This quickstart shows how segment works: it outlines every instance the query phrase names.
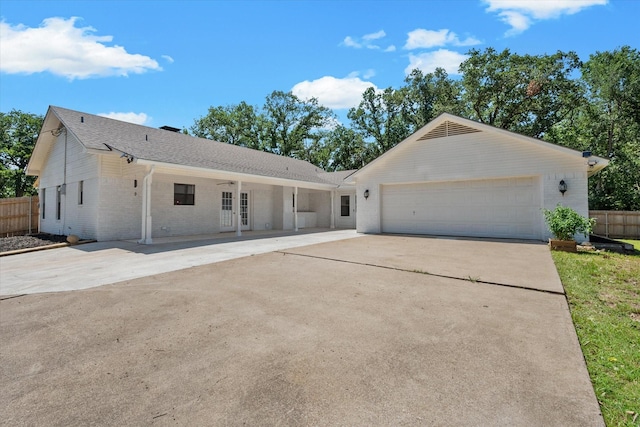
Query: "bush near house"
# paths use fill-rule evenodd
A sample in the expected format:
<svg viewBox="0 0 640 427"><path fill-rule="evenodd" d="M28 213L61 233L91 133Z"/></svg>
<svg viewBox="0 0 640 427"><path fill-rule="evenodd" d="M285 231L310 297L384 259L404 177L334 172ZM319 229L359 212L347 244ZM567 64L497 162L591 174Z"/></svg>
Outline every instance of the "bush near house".
<svg viewBox="0 0 640 427"><path fill-rule="evenodd" d="M544 216L550 231L554 237L560 240L567 241L573 240L575 235L579 233L586 235L590 234L595 224L595 220L586 218L579 215L576 211L569 207L559 205L553 210L543 209Z"/></svg>
<svg viewBox="0 0 640 427"><path fill-rule="evenodd" d="M573 320L595 392L607 426L640 426L640 251L636 250L633 254L627 255L604 252L581 252L577 253L551 252L566 292ZM627 241L639 249L640 241Z"/></svg>

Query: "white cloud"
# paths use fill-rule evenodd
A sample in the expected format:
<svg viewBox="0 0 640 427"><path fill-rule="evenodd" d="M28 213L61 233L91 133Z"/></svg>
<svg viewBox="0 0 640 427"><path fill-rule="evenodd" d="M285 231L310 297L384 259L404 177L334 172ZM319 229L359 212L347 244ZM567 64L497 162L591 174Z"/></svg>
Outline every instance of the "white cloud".
<svg viewBox="0 0 640 427"><path fill-rule="evenodd" d="M377 86L370 82L364 81L357 77L357 73L352 73L344 78L338 78L331 76L325 76L312 81L304 81L296 84L292 89L293 94L302 99L317 98L320 104L329 108L336 109L343 109L355 107L361 102L363 92L368 88L372 87L376 90L378 90ZM368 70L366 74L371 76L371 70Z"/></svg>
<svg viewBox="0 0 640 427"><path fill-rule="evenodd" d="M10 74L48 72L71 79L80 78L115 76L126 76L130 73L139 74L151 70L162 70L156 61L148 56L128 53L123 46L108 46L104 44L113 41L113 36L98 36L93 34L96 30L91 27L75 27L75 23L80 18L74 17L67 19L54 17L45 19L38 28L30 28L21 24L13 26L4 21L0 22L0 37L2 48L0 52L0 71Z"/></svg>
<svg viewBox="0 0 640 427"><path fill-rule="evenodd" d="M380 30L380 31L373 33L367 34L362 37L362 39L366 41L375 40L382 38L386 36L386 34L384 30Z"/></svg>
<svg viewBox="0 0 640 427"><path fill-rule="evenodd" d="M363 74L363 78L367 80L375 76L375 74L376 74L374 69L367 69Z"/></svg>
<svg viewBox="0 0 640 427"><path fill-rule="evenodd" d="M409 75L413 69L419 69L425 73L429 73L434 72L436 68L443 68L448 74L455 75L459 74L459 65L468 58L468 56L457 52L445 49L440 49L436 51L423 53L417 55L411 54L409 55L410 63L405 69L405 74Z"/></svg>
<svg viewBox="0 0 640 427"><path fill-rule="evenodd" d="M174 63L174 59L171 56L167 55L161 55L162 58L166 60L166 61L170 63Z"/></svg>
<svg viewBox="0 0 640 427"><path fill-rule="evenodd" d="M124 112L110 112L108 113L99 113L98 116L100 116L131 123L142 125L148 124L151 120L151 117L144 113Z"/></svg>
<svg viewBox="0 0 640 427"><path fill-rule="evenodd" d="M563 15L569 15L577 13L587 8L594 6L607 4L609 0L482 0L488 5L487 12L497 12L501 20L512 27L506 34L507 36L517 34L522 32L529 28L533 20L540 20L557 18Z"/></svg>
<svg viewBox="0 0 640 427"><path fill-rule="evenodd" d="M507 36L512 36L521 33L530 27L531 23L530 19L524 15L518 12L512 11L504 11L499 14L501 20L511 26L511 29L504 34Z"/></svg>
<svg viewBox="0 0 640 427"><path fill-rule="evenodd" d="M348 47L361 48L362 46L361 44L355 41L352 37L348 36L346 36L342 43L346 46Z"/></svg>
<svg viewBox="0 0 640 427"><path fill-rule="evenodd" d="M387 36L384 30L381 30L376 32L363 35L359 38L350 36L345 37L341 44L341 45L358 49L363 48L378 50L376 49L382 49L380 45L373 43L375 40L379 40ZM384 52L390 52L395 51L395 46L391 45L383 49Z"/></svg>
<svg viewBox="0 0 640 427"><path fill-rule="evenodd" d="M417 29L408 33L408 38L404 48L405 49L429 48L448 45L461 46L468 46L481 43L479 40L473 37L469 37L461 41L457 35L457 34L447 29L433 30Z"/></svg>

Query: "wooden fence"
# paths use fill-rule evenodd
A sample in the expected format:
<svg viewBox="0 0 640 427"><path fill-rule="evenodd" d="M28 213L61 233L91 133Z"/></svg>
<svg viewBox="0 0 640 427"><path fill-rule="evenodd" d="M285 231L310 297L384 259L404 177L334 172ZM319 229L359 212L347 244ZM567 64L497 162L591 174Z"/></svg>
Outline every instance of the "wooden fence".
<svg viewBox="0 0 640 427"><path fill-rule="evenodd" d="M38 196L27 197L0 199L0 236L7 236L20 235L38 232L39 208L39 200Z"/></svg>
<svg viewBox="0 0 640 427"><path fill-rule="evenodd" d="M612 238L617 238L640 239L640 211L589 211L589 217L597 220L593 233L599 235Z"/></svg>

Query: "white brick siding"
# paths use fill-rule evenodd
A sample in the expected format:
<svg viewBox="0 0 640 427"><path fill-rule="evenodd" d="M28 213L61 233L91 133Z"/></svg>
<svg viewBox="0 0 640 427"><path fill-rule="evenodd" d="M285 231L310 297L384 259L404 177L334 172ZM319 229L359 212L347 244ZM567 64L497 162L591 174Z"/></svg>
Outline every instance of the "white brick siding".
<svg viewBox="0 0 640 427"><path fill-rule="evenodd" d="M358 197L357 222L357 231L368 233L377 233L381 231L381 185L392 183L411 183L506 178L529 176L538 177L541 194L540 228L545 230L543 238L549 237L542 213L542 208L552 209L559 203L573 208L583 216L588 216L586 160L582 158L531 143L527 143L491 132L479 132L422 141L408 141L383 157L356 177L356 194L363 194L367 188L370 194L368 200ZM558 190L558 183L562 178L567 182L568 190L563 198Z"/></svg>

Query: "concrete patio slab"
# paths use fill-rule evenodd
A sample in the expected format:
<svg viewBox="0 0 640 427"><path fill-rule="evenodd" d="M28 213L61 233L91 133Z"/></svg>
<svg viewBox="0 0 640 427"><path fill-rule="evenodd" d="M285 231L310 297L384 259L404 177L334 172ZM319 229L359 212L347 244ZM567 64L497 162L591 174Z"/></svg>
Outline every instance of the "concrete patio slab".
<svg viewBox="0 0 640 427"><path fill-rule="evenodd" d="M204 238L196 236L189 238L156 238L154 245L140 245L132 241L122 241L100 242L9 256L0 258L1 273L0 295L10 295L79 290L191 267L300 246L359 237L354 230L308 230L295 233L247 233L239 238L233 234Z"/></svg>
<svg viewBox="0 0 640 427"><path fill-rule="evenodd" d="M0 301L0 381L0 401L4 402L2 422L7 425L508 425L603 426L564 295L500 286L482 285L418 273L286 253L270 253L166 273L82 291L29 295ZM398 248L416 249L402 238L374 236L305 248L308 255L340 254L344 245L362 241L372 259L403 255Z"/></svg>
<svg viewBox="0 0 640 427"><path fill-rule="evenodd" d="M559 293L564 291L547 245L541 242L512 240L394 235L368 235L361 239L345 241L338 245L329 244L295 248L286 250L287 253L329 258L344 261L382 266L410 271L420 271L438 275L477 281L482 281Z"/></svg>

